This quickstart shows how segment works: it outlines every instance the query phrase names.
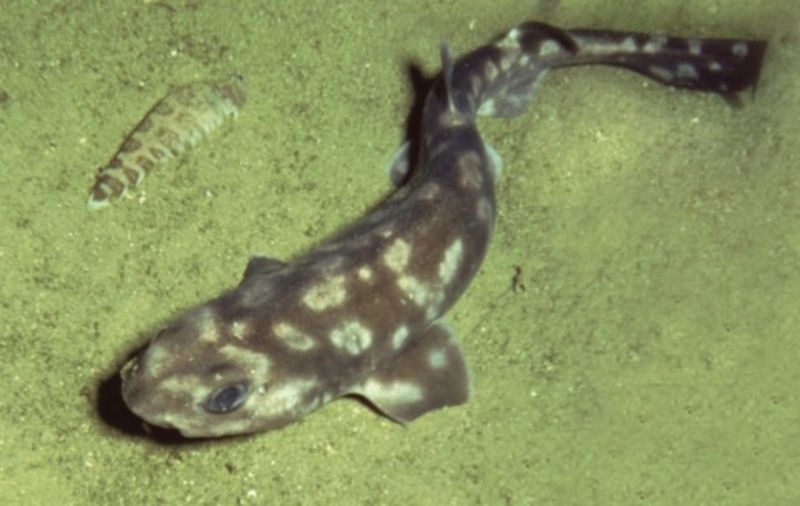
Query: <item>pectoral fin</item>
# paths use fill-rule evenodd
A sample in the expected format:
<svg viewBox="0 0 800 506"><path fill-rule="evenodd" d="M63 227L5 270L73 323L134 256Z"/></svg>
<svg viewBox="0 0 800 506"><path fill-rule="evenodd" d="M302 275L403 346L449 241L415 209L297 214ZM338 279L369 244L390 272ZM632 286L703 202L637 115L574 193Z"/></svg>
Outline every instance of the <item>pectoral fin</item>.
<svg viewBox="0 0 800 506"><path fill-rule="evenodd" d="M376 370L350 393L362 396L388 417L400 423L408 423L430 411L467 402L470 390L468 373L462 354L449 326L440 321L433 323L406 349L401 352L395 360L380 370Z"/></svg>
<svg viewBox="0 0 800 506"><path fill-rule="evenodd" d="M242 282L255 276L266 276L275 272L285 267L286 263L275 258L259 256L252 256L248 263L242 278Z"/></svg>

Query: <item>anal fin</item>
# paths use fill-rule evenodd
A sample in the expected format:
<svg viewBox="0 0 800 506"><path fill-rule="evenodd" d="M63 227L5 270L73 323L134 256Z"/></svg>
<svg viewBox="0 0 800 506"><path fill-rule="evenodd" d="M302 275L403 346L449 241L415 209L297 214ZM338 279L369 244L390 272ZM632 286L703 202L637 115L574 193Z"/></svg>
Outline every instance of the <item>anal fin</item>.
<svg viewBox="0 0 800 506"><path fill-rule="evenodd" d="M470 392L470 384L467 369L462 354L449 326L440 321L432 323L408 348L404 350L391 362L381 369L373 372L350 392L365 398L377 409L388 417L400 423L407 423L429 412L449 406L462 404L468 400Z"/></svg>

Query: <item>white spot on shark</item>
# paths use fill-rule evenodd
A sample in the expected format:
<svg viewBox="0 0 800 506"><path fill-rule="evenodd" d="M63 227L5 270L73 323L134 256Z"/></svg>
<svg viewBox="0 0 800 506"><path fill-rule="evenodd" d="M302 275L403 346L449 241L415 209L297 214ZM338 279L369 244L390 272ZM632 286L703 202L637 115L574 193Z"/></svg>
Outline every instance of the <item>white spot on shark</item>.
<svg viewBox="0 0 800 506"><path fill-rule="evenodd" d="M643 47L643 52L648 53L656 53L662 51L664 47L668 42L668 38L663 35L652 35Z"/></svg>
<svg viewBox="0 0 800 506"><path fill-rule="evenodd" d="M496 106L495 102L493 98L490 98L483 101L478 109L477 114L483 116L496 116Z"/></svg>
<svg viewBox="0 0 800 506"><path fill-rule="evenodd" d="M239 320L231 323L229 327L230 334L235 338L239 340L245 340L249 336L250 332L250 324L245 321Z"/></svg>
<svg viewBox="0 0 800 506"><path fill-rule="evenodd" d="M216 343L219 339L219 330L218 325L214 311L206 307L201 310L198 315L197 326L197 330L198 340L210 343Z"/></svg>
<svg viewBox="0 0 800 506"><path fill-rule="evenodd" d="M627 52L633 52L637 50L637 45L633 37L627 36L620 45L620 50Z"/></svg>
<svg viewBox="0 0 800 506"><path fill-rule="evenodd" d="M372 281L373 277L373 272L371 268L365 265L358 268L357 273L358 280L368 283Z"/></svg>
<svg viewBox="0 0 800 506"><path fill-rule="evenodd" d="M352 320L346 322L333 330L330 335L330 342L336 347L342 349L352 355L357 355L361 353L372 344L373 337L371 331L358 321Z"/></svg>
<svg viewBox="0 0 800 506"><path fill-rule="evenodd" d="M297 329L293 326L285 322L279 322L272 327L273 333L288 346L293 349L300 351L306 351L311 349L315 346L315 342L313 338Z"/></svg>
<svg viewBox="0 0 800 506"><path fill-rule="evenodd" d="M393 227L393 226L394 225L388 224L381 227L377 230L378 235L379 235L384 238L388 238L391 237L394 232Z"/></svg>
<svg viewBox="0 0 800 506"><path fill-rule="evenodd" d="M428 353L428 362L431 367L435 369L441 369L447 365L447 355L445 350L440 348L435 348Z"/></svg>
<svg viewBox="0 0 800 506"><path fill-rule="evenodd" d="M262 418L270 418L287 413L291 413L300 416L314 408L315 403L313 399L308 405L302 405L305 396L318 385L318 380L304 377L282 382L278 387L265 389L259 396L251 396L248 403L252 405L253 417Z"/></svg>
<svg viewBox="0 0 800 506"><path fill-rule="evenodd" d="M432 287L428 284L421 281L419 279L409 275L400 275L397 281L398 286L412 302L419 307L426 307L426 318L430 320L439 313L438 305L444 300L444 291L439 287Z"/></svg>
<svg viewBox="0 0 800 506"><path fill-rule="evenodd" d="M392 349L396 350L400 349L405 343L409 335L409 328L405 325L400 325L395 331L392 335L391 340Z"/></svg>
<svg viewBox="0 0 800 506"><path fill-rule="evenodd" d="M411 252L411 248L408 242L407 242L402 239L396 239L385 251L383 255L383 262L390 270L396 273L401 273L406 269Z"/></svg>
<svg viewBox="0 0 800 506"><path fill-rule="evenodd" d="M544 41L541 45L539 49L539 56L546 56L557 53L561 50L560 46L557 42L548 39Z"/></svg>
<svg viewBox="0 0 800 506"><path fill-rule="evenodd" d="M515 49L519 48L519 44L520 30L517 28L512 28L507 34L504 38L497 42L496 47L500 48L511 49Z"/></svg>
<svg viewBox="0 0 800 506"><path fill-rule="evenodd" d="M145 356L147 361L146 363L147 369L152 376L156 377L160 376L163 372L174 360L172 354L163 346L154 341L148 349ZM138 364L135 360L132 364Z"/></svg>
<svg viewBox="0 0 800 506"><path fill-rule="evenodd" d="M438 274L440 279L445 285L450 283L453 279L460 265L463 255L463 241L459 237L445 250L444 257L440 263L438 269Z"/></svg>
<svg viewBox="0 0 800 506"><path fill-rule="evenodd" d="M254 385L262 384L268 382L272 362L268 355L262 352L257 352L244 347L233 345L225 345L219 349L219 355L235 363L242 368L249 371L250 377Z"/></svg>
<svg viewBox="0 0 800 506"><path fill-rule="evenodd" d="M691 64L686 63L682 63L677 66L676 70L676 74L678 78L698 79L699 75L695 67Z"/></svg>
<svg viewBox="0 0 800 506"><path fill-rule="evenodd" d="M437 302L427 307L425 313L425 317L427 321L432 321L436 319L440 314L440 308ZM443 292L436 292L440 295L443 295ZM444 297L439 297L440 301Z"/></svg>
<svg viewBox="0 0 800 506"><path fill-rule="evenodd" d="M210 388L202 384L199 377L192 375L176 375L166 378L160 385L160 389L171 394L188 394L199 403L211 392Z"/></svg>
<svg viewBox="0 0 800 506"><path fill-rule="evenodd" d="M345 279L344 275L335 275L327 278L317 284L310 287L305 293L302 299L303 303L312 310L317 312L342 305L347 300L347 292L345 286Z"/></svg>
<svg viewBox="0 0 800 506"><path fill-rule="evenodd" d="M429 289L415 277L407 275L403 275L398 277L397 283L400 289L413 301L418 305L423 305L429 296Z"/></svg>

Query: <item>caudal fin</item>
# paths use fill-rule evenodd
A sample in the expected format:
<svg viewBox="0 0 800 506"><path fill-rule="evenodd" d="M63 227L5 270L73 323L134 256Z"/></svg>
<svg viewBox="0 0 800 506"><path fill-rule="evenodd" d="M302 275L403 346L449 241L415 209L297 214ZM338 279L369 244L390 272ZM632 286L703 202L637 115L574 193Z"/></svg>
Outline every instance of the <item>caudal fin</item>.
<svg viewBox="0 0 800 506"><path fill-rule="evenodd" d="M755 87L758 81L767 45L765 40L689 38L631 32L584 29L565 30L538 22L530 22L519 25L491 43L460 58L445 73L449 99L457 104L466 103L472 105L479 115L510 117L522 113L534 95L538 84L550 69L562 67L593 64L616 66L632 70L663 84L692 90L718 93L728 98L745 89Z"/></svg>
<svg viewBox="0 0 800 506"><path fill-rule="evenodd" d="M756 86L759 79L767 42L763 40L683 38L670 36L593 30L569 30L570 34L576 42L578 50L572 58L565 59L560 65L570 65L594 63L618 66L632 70L661 83L671 86L699 91L713 92L728 95Z"/></svg>

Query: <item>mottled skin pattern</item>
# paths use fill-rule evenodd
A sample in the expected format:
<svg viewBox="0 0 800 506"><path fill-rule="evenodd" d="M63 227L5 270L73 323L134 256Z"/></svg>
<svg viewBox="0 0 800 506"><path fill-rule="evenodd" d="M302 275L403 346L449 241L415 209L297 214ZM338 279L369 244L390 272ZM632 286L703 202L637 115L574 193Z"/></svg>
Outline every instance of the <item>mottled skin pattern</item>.
<svg viewBox="0 0 800 506"><path fill-rule="evenodd" d="M560 66L593 63L620 65L673 86L730 94L756 84L766 43L759 41L684 39L590 30L566 31L539 23L526 23L453 63L448 47L442 49L443 75L433 86L424 106L419 153L410 181L377 209L309 253L288 264L265 258L252 259L239 286L178 318L155 337L147 349L123 368L123 397L132 411L153 425L176 428L186 437L211 437L279 428L345 394L359 394L392 419L405 423L433 410L467 401L470 385L463 357L449 328L440 318L468 287L488 249L495 216L494 184L500 169L499 157L483 143L475 124L476 115L513 116L523 111L545 71ZM402 172L407 161L406 150L396 157L394 170Z"/></svg>
<svg viewBox="0 0 800 506"><path fill-rule="evenodd" d="M112 201L122 196L129 190L137 186L156 165L177 156L194 145L207 134L221 124L226 117L236 116L246 100L243 79L239 76L233 76L225 80L212 82L199 82L176 88L155 105L128 136L110 162L100 170L88 198L87 207L92 210L108 207Z"/></svg>

